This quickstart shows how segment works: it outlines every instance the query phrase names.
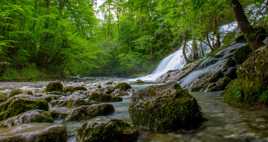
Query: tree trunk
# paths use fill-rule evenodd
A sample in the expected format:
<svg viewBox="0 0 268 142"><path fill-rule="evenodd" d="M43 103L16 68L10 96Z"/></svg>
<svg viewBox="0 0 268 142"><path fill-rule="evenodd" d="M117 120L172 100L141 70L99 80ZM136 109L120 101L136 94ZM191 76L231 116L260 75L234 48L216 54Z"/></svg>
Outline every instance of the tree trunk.
<svg viewBox="0 0 268 142"><path fill-rule="evenodd" d="M187 48L187 39L185 38L183 42L184 42L183 45L182 49L183 47L182 51L183 49L183 55L186 62L187 63L191 62L190 61L187 56L186 50Z"/></svg>
<svg viewBox="0 0 268 142"><path fill-rule="evenodd" d="M259 33L254 30L254 29L250 24L247 17L246 16L242 6L239 1L240 0L231 0L232 5L236 20L237 20L238 24L239 27L241 31L247 39L250 45L253 49L257 49L258 47L262 46L262 39L261 41Z"/></svg>
<svg viewBox="0 0 268 142"><path fill-rule="evenodd" d="M192 49L193 61L198 59L199 58L198 49L198 44L196 40L194 38L192 45Z"/></svg>
<svg viewBox="0 0 268 142"><path fill-rule="evenodd" d="M211 50L212 52L214 49L212 45L211 42L209 35L209 31L206 35L207 44L208 46Z"/></svg>

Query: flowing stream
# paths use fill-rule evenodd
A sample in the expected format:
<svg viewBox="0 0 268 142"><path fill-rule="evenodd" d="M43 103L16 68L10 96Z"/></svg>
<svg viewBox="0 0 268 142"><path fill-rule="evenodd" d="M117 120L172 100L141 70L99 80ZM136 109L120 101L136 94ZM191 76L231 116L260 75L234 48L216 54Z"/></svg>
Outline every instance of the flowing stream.
<svg viewBox="0 0 268 142"><path fill-rule="evenodd" d="M197 100L207 121L197 130L193 131L183 131L179 132L162 134L158 133L145 132L141 132L139 137L138 142L211 142L215 141L220 142L268 142L268 115L267 110L255 110L253 111L244 109L240 109L234 108L224 103L223 99L222 92L214 92L210 93L191 93ZM112 103L116 109L115 113L107 117L122 119L130 121L128 110L128 103L130 99L130 95L126 97L124 97L122 102ZM69 137L68 142L76 142L75 135L76 129L80 127L82 123L76 122L69 122L55 121L55 123L63 123L67 128ZM0 86L2 88L9 88L9 86L14 86L38 88L46 83L42 82L40 83L1 83ZM137 84L131 86L136 90L142 89L153 84Z"/></svg>

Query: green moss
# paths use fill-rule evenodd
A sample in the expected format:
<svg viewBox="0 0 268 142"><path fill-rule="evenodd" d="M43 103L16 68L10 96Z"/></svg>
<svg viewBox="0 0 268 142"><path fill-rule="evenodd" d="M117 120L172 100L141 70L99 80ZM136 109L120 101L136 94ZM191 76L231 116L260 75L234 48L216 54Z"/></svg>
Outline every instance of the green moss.
<svg viewBox="0 0 268 142"><path fill-rule="evenodd" d="M159 96L155 96L149 99L141 101L137 101L130 104L129 109L130 116L134 125L144 129L149 130L163 132L171 131L179 129L190 129L198 127L203 119L200 109L196 101L187 91L182 89L179 85L175 85L175 91L172 89L166 92L168 94L163 94Z"/></svg>
<svg viewBox="0 0 268 142"><path fill-rule="evenodd" d="M236 53L235 51L234 61L235 59L236 64L242 64L249 56L252 51L252 49L248 46L250 45L247 45L241 48L240 47Z"/></svg>
<svg viewBox="0 0 268 142"><path fill-rule="evenodd" d="M66 92L68 92L72 93L78 91L85 91L88 89L82 86L66 86L68 87L64 87L64 92L68 93Z"/></svg>
<svg viewBox="0 0 268 142"><path fill-rule="evenodd" d="M124 90L122 91L126 91L132 88L131 87L129 84L125 83L120 83L116 85L115 88L115 89Z"/></svg>
<svg viewBox="0 0 268 142"><path fill-rule="evenodd" d="M227 85L227 86L224 92L224 101L229 103L234 104L242 102L242 98L243 96L240 84L240 80L235 80L233 81Z"/></svg>
<svg viewBox="0 0 268 142"><path fill-rule="evenodd" d="M121 102L123 99L121 97L115 96L113 97L112 98L112 102Z"/></svg>
<svg viewBox="0 0 268 142"><path fill-rule="evenodd" d="M23 93L23 90L21 89L14 89L10 92L9 97L12 97Z"/></svg>
<svg viewBox="0 0 268 142"><path fill-rule="evenodd" d="M247 60L237 69L237 73L238 79L235 80L230 83L225 90L224 95L225 101L231 104L239 105L251 105L259 103L263 103L266 104L267 98L267 94L265 90L267 90L268 82L268 59L267 61L268 53L268 48L264 47L257 50L249 56Z"/></svg>
<svg viewBox="0 0 268 142"><path fill-rule="evenodd" d="M77 141L80 142L133 142L137 141L138 133L138 131L127 123L121 120L119 120L115 119L111 120L107 118L102 118L100 119L94 119L83 124L81 128L77 130Z"/></svg>
<svg viewBox="0 0 268 142"><path fill-rule="evenodd" d="M258 98L258 101L262 104L268 105L268 90L265 91L264 90Z"/></svg>
<svg viewBox="0 0 268 142"><path fill-rule="evenodd" d="M48 92L63 92L64 88L63 84L61 82L57 81L55 82L50 82L46 87L45 91Z"/></svg>
<svg viewBox="0 0 268 142"><path fill-rule="evenodd" d="M11 98L7 101L1 104L0 105L0 120L3 120L10 117L20 114L20 113L35 109L48 110L48 105L47 101L46 101L42 99L37 99L33 100L28 98L18 98L15 97Z"/></svg>
<svg viewBox="0 0 268 142"><path fill-rule="evenodd" d="M54 121L52 116L50 112L46 111L42 112L40 116L38 116L31 120L31 122L48 122L52 123Z"/></svg>
<svg viewBox="0 0 268 142"><path fill-rule="evenodd" d="M1 92L0 93L0 103L7 100L7 95L5 93Z"/></svg>

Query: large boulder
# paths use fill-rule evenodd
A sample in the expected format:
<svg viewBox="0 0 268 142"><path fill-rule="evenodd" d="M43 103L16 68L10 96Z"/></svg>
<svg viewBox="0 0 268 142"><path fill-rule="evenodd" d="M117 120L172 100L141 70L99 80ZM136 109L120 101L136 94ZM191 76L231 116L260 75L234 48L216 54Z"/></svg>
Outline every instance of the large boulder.
<svg viewBox="0 0 268 142"><path fill-rule="evenodd" d="M174 131L180 129L190 129L195 128L199 126L203 120L202 114L196 100L186 91L181 88L180 86L174 83L168 83L170 84L152 86L138 93L133 96L132 101L129 106L129 110L130 116L134 124L135 125L140 128L153 131L165 132Z"/></svg>
<svg viewBox="0 0 268 142"><path fill-rule="evenodd" d="M70 114L66 119L69 121L74 121L85 120L90 119L97 116L103 116L111 114L115 111L113 105L109 104L94 104L96 105L83 106L76 108L74 108Z"/></svg>
<svg viewBox="0 0 268 142"><path fill-rule="evenodd" d="M268 68L267 69L268 63L268 48L266 47L262 47L251 54L249 58L238 68L237 72L238 78L230 83L225 90L224 96L226 102L236 105L243 104L248 104L263 103L268 104Z"/></svg>
<svg viewBox="0 0 268 142"><path fill-rule="evenodd" d="M21 113L31 110L39 109L44 110L48 110L48 102L44 99L39 98L27 95L19 95L10 98L6 101L2 103L0 103L0 120L3 120L13 116L15 116Z"/></svg>
<svg viewBox="0 0 268 142"><path fill-rule="evenodd" d="M67 142L67 132L65 127L61 125L56 125L41 123L43 124L24 124L16 127L8 128L1 128L0 131L0 142Z"/></svg>
<svg viewBox="0 0 268 142"><path fill-rule="evenodd" d="M78 129L77 134L77 142L135 142L137 139L138 135L138 131L132 127L127 123L121 120L105 118L101 117L103 118L97 118L84 123L80 129Z"/></svg>
<svg viewBox="0 0 268 142"><path fill-rule="evenodd" d="M48 122L52 123L53 121L53 119L51 115L48 111L38 110L33 110L20 114L20 115L9 118L8 119L1 122L0 121L0 126L9 127L16 126L27 123L40 122Z"/></svg>

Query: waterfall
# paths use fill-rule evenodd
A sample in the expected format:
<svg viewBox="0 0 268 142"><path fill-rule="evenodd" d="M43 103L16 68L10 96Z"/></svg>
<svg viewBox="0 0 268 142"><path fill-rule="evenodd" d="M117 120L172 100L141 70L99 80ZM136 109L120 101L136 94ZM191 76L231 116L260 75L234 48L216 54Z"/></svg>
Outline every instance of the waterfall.
<svg viewBox="0 0 268 142"><path fill-rule="evenodd" d="M128 80L130 81L134 81L141 80L145 82L156 82L161 76L165 74L169 71L178 70L182 69L186 63L186 62L183 55L182 47L176 51L163 59L157 67L151 74L141 77L133 79ZM219 30L222 33L221 38L221 42L227 33L236 31L238 27L236 22L231 22L220 27ZM210 51L209 47L201 42L199 46L202 47L205 53L206 54L210 52ZM189 55L191 51L192 40L189 40L187 43L187 50L186 48L187 55ZM200 75L198 72L196 75ZM189 78L189 80L190 80L192 81L193 80ZM212 34L209 35L212 36ZM186 82L188 81L186 80L185 80Z"/></svg>
<svg viewBox="0 0 268 142"><path fill-rule="evenodd" d="M145 76L133 79L130 80L132 81L141 80L147 82L154 82L160 77L169 71L174 70L178 70L182 68L186 63L186 62L183 56L182 47L175 52L166 57L162 60L161 61L157 68L150 74Z"/></svg>

